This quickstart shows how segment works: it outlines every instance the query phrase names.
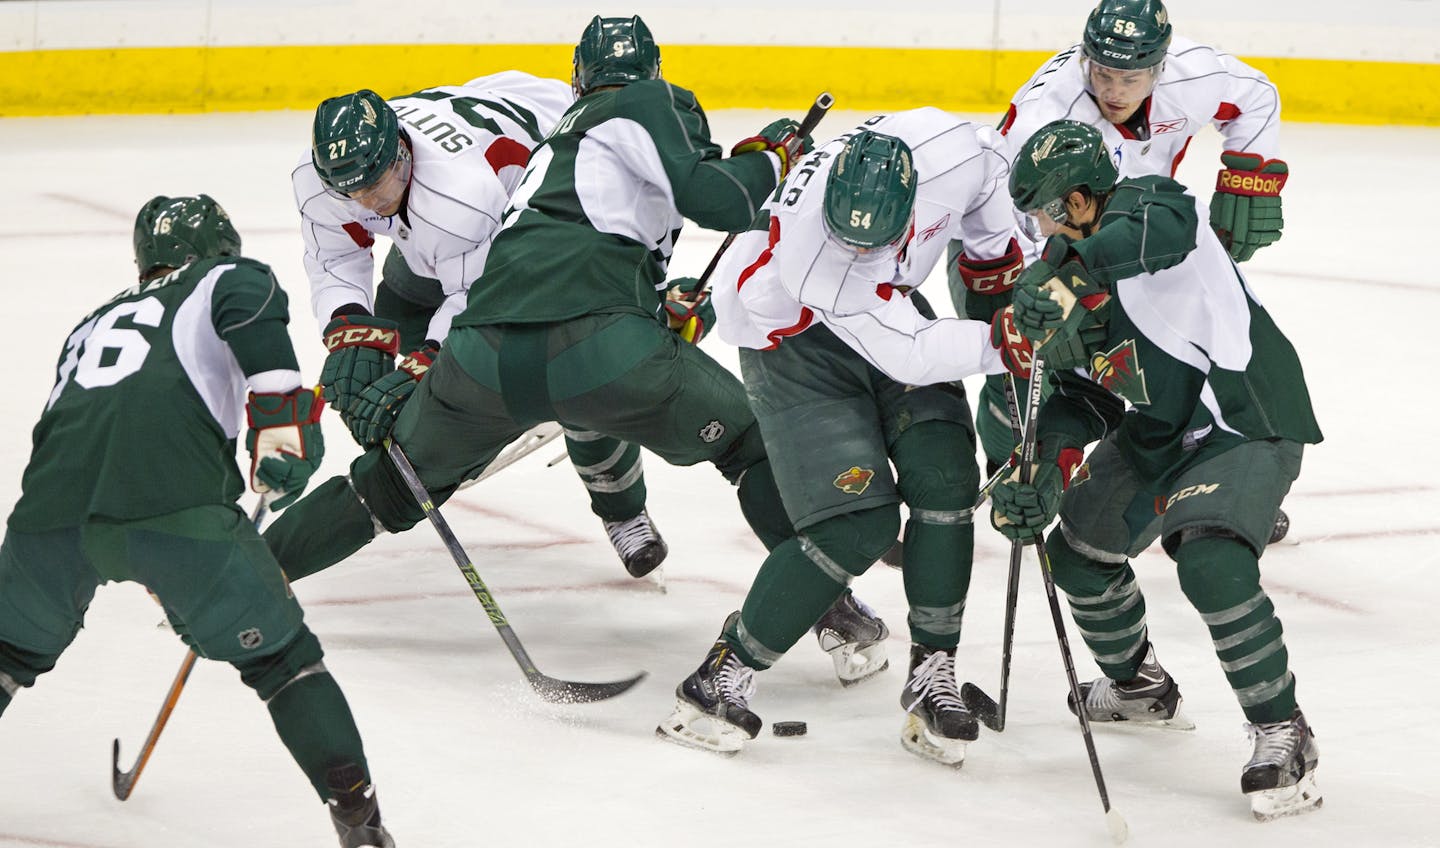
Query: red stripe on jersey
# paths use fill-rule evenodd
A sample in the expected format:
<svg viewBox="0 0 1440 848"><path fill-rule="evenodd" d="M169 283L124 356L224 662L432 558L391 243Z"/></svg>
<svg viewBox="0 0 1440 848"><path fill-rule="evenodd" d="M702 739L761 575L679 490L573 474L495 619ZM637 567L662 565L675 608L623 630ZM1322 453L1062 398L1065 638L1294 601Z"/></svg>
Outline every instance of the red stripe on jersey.
<svg viewBox="0 0 1440 848"><path fill-rule="evenodd" d="M1015 105L1011 103L1008 108L1007 112L999 127L999 132L1003 135L1008 135L1009 130L1011 129L1017 118L1017 110Z"/></svg>
<svg viewBox="0 0 1440 848"><path fill-rule="evenodd" d="M345 231L359 247L366 248L372 247L374 243L374 237L357 222L349 222L342 225Z"/></svg>
<svg viewBox="0 0 1440 848"><path fill-rule="evenodd" d="M1176 155L1172 163L1171 172L1171 177L1173 178L1187 150L1190 143L1193 139L1193 136L1189 136L1186 140Z"/></svg>
<svg viewBox="0 0 1440 848"><path fill-rule="evenodd" d="M736 287L737 293L753 274L770 261L773 255L773 249L778 243L780 236L780 228L778 219L772 215L770 219L768 234L768 245L760 254L755 261L742 272L737 281Z"/></svg>
<svg viewBox="0 0 1440 848"><path fill-rule="evenodd" d="M1214 120L1222 122L1227 122L1235 119L1241 114L1241 110L1234 104L1227 102L1222 102L1215 113Z"/></svg>
<svg viewBox="0 0 1440 848"><path fill-rule="evenodd" d="M808 328L813 320L813 312L807 307L802 307L799 320L789 327L772 331L767 334L772 343L766 350L775 349L785 337L796 335Z"/></svg>
<svg viewBox="0 0 1440 848"><path fill-rule="evenodd" d="M498 174L501 169L508 166L517 165L523 167L527 165L530 152L525 146L510 138L502 136L496 139L486 150L485 156L494 171Z"/></svg>

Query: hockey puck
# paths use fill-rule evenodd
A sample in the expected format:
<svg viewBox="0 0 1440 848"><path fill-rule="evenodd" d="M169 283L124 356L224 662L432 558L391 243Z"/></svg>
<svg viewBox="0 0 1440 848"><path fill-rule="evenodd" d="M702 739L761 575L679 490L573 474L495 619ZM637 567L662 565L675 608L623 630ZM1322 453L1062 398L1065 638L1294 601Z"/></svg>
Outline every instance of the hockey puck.
<svg viewBox="0 0 1440 848"><path fill-rule="evenodd" d="M807 735L807 724L803 721L782 721L773 723L772 728L773 734L778 737L795 737Z"/></svg>

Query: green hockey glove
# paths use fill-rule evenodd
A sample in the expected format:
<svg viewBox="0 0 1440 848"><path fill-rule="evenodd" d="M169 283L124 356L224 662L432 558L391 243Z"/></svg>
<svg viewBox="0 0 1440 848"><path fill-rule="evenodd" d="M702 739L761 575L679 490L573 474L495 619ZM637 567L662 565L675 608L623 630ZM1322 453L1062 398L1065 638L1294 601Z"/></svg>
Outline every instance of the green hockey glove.
<svg viewBox="0 0 1440 848"><path fill-rule="evenodd" d="M325 407L319 387L303 388L287 393L250 393L245 407L249 428L246 439L246 447L251 456L250 485L257 493L270 496L270 510L282 510L298 498L323 459L324 445L319 419Z"/></svg>
<svg viewBox="0 0 1440 848"><path fill-rule="evenodd" d="M324 399L342 413L348 410L358 396L361 389L395 369L394 358L398 352L400 334L396 322L364 314L337 316L328 323L323 334L324 342L329 353L323 365L320 379Z"/></svg>
<svg viewBox="0 0 1440 848"><path fill-rule="evenodd" d="M991 491L992 525L1009 539L1028 542L1037 540L1058 513L1062 494L1069 486L1072 474L1083 460L1083 449L1073 445L1061 446L1064 440L1058 439L1042 440L1037 449L1038 462L1033 470L1031 483L1019 483L1018 459L1012 457L1012 464L1017 466L1009 477L997 483Z"/></svg>
<svg viewBox="0 0 1440 848"><path fill-rule="evenodd" d="M684 341L697 345L715 321L715 309L709 291L700 289L700 282L697 278L681 277L673 280L662 306L668 327Z"/></svg>
<svg viewBox="0 0 1440 848"><path fill-rule="evenodd" d="M787 118L775 121L767 125L756 135L743 139L735 144L731 151L732 156L753 152L768 151L775 153L780 159L780 179L784 179L794 161L814 148L813 138L808 135L800 139L796 136L799 126L798 122Z"/></svg>
<svg viewBox="0 0 1440 848"><path fill-rule="evenodd" d="M384 376L362 389L358 398L343 418L351 430L352 435L360 446L367 449L380 444L388 437L403 406L428 371L439 352L438 346L428 340L423 347L407 355L396 370Z"/></svg>
<svg viewBox="0 0 1440 848"><path fill-rule="evenodd" d="M1260 248L1272 244L1280 239L1284 227L1280 193L1288 177L1288 164L1278 159L1266 160L1258 154L1226 151L1220 156L1225 167L1219 173L1210 211L1210 225L1236 263L1246 261Z"/></svg>

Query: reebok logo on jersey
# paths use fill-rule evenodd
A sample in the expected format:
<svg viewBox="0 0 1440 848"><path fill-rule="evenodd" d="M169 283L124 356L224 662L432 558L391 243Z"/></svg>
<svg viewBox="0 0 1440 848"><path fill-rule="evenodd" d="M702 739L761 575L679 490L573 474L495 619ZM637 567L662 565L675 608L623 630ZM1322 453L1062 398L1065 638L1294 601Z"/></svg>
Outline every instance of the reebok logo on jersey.
<svg viewBox="0 0 1440 848"><path fill-rule="evenodd" d="M1188 118L1181 117L1181 118L1158 121L1151 121L1150 126L1152 135L1180 132L1185 129L1188 124Z"/></svg>
<svg viewBox="0 0 1440 848"><path fill-rule="evenodd" d="M1094 354L1090 364L1090 378L1136 406L1151 404L1143 369L1139 366L1135 341L1129 339L1108 352Z"/></svg>
<svg viewBox="0 0 1440 848"><path fill-rule="evenodd" d="M927 227L918 233L918 240L921 245L934 236L947 226L950 220L950 215L947 213L941 220Z"/></svg>
<svg viewBox="0 0 1440 848"><path fill-rule="evenodd" d="M867 489L875 473L872 469L863 469L853 465L834 479L833 485L846 494L860 495Z"/></svg>

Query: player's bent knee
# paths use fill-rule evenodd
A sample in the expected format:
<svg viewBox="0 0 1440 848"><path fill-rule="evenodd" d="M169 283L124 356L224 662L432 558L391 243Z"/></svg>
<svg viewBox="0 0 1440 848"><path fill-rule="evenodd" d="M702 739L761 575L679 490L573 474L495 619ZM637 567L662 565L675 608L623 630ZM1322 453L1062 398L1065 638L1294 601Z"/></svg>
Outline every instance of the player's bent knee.
<svg viewBox="0 0 1440 848"><path fill-rule="evenodd" d="M751 421L744 431L719 455L712 460L717 468L732 485L737 485L746 470L767 458L767 454L758 423Z"/></svg>
<svg viewBox="0 0 1440 848"><path fill-rule="evenodd" d="M317 638L303 623L297 633L276 651L232 662L233 666L239 671L243 682L257 693L262 700L268 701L293 681L316 670L323 671L323 651Z"/></svg>
<svg viewBox="0 0 1440 848"><path fill-rule="evenodd" d="M898 473L897 486L905 502L913 508L936 510L954 510L972 507L978 492L979 470L974 457L974 440L967 426L948 421L928 421L908 427L895 443L892 452Z"/></svg>
<svg viewBox="0 0 1440 848"><path fill-rule="evenodd" d="M888 505L831 517L804 529L803 534L826 556L850 574L857 576L863 573L893 545L900 528L900 517L898 505Z"/></svg>

